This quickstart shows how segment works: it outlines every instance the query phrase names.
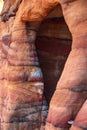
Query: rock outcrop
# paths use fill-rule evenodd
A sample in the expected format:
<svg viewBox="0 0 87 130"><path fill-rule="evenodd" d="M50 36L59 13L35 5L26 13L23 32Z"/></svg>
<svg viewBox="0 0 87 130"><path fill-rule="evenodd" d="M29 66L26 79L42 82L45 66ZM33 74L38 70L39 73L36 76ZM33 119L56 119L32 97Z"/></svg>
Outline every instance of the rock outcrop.
<svg viewBox="0 0 87 130"><path fill-rule="evenodd" d="M41 0L37 2L37 0L31 0L30 2L27 0L23 0L20 5L16 3L16 7L19 7L15 19L13 23L12 30L9 29L10 35L6 35L3 37L2 50L5 56L5 64L4 62L5 67L1 69L1 85L5 86L3 90L1 86L1 100L2 104L1 113L1 129L5 129L16 130L14 129L23 130L21 129L32 130L30 129L37 130L44 129L46 114L47 116L47 108L45 100L43 96L43 88L44 88L42 72L41 71L36 51L35 42L36 32L40 23L48 14L55 7L60 3L63 11L63 15L70 31L72 35L73 42L71 50L63 71L61 76L58 82L57 87L55 91L51 101L45 129L48 130L67 130L71 129L72 130L87 129L87 119L82 116L82 115L86 116L87 112L85 108L86 108L87 104L87 80L86 82L87 76L87 45L86 47L87 39L87 1L83 0L82 1L74 0ZM8 11L4 18L4 13L2 13L2 20L7 21L10 16ZM73 120L75 120L72 126L68 123ZM49 36L49 33L45 34ZM10 4L10 2L12 1L8 0ZM14 2L19 2L18 0ZM81 120L81 116L82 118L84 120ZM15 4L12 5L15 7ZM14 11L12 7L13 13Z"/></svg>
<svg viewBox="0 0 87 130"><path fill-rule="evenodd" d="M35 45L36 33L36 31L30 30L31 26L27 24L19 25L17 29L16 27L15 30L12 30L14 22L14 18L10 18L8 22L5 23L1 22L0 23L1 32L0 37L1 38L0 43L0 51L1 49L0 56L0 106L0 130L25 130L23 129L30 130L42 130L44 129L45 121L47 115L47 111L48 109L47 104L43 95L44 87L43 77L38 58Z"/></svg>

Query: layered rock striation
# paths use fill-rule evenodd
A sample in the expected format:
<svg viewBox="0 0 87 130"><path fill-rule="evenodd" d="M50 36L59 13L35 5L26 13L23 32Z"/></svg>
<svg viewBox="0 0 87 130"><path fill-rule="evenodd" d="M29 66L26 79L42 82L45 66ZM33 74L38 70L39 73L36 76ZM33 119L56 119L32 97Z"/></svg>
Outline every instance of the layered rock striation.
<svg viewBox="0 0 87 130"><path fill-rule="evenodd" d="M0 130L40 130L44 129L45 121L47 114L47 110L48 108L45 99L43 95L44 88L43 75L40 67L38 58L35 45L36 34L37 33L28 27L31 25L25 24L24 24L20 26L20 24L17 26L12 30L14 22L14 18L11 18L8 22L4 23L0 22L1 33L0 48L0 99Z"/></svg>

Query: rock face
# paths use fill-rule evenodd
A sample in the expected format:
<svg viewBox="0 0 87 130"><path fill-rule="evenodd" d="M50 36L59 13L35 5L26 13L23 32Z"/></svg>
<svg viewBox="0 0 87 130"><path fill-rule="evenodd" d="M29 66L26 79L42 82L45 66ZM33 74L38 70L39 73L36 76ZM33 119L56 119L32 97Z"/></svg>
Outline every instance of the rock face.
<svg viewBox="0 0 87 130"><path fill-rule="evenodd" d="M40 23L41 22L30 23L26 23L26 24L19 21L15 18L10 18L8 22L4 23L1 22L0 24L2 28L1 29L1 50L2 50L1 54L5 56L4 60L3 65L1 64L2 69L1 74L1 85L0 89L1 89L0 93L1 101L1 114L0 119L1 121L0 126L1 130L25 130L23 129L30 130L40 130L44 129L45 121L47 114L48 108L45 99L43 95L44 86L43 79L42 71L41 71L35 45L36 33L38 27ZM8 19L11 12L9 7L9 13L8 11L5 16L3 12L2 13L3 19L4 21ZM42 36L44 36L44 32L42 32L47 29L43 28L45 29L42 28L46 26L42 24L40 29L43 30L41 31ZM49 95L48 91L46 90L47 94L48 92L48 96L47 98L49 103L50 98L51 98L53 91L50 93L51 95ZM8 7L10 0L6 1L8 2L7 7ZM45 22L49 25L51 23L49 22ZM52 37L54 33L53 34L52 32L50 37ZM48 17L52 17L51 13ZM1 62L3 59L3 57L1 57ZM62 16L60 12L59 16ZM45 34L48 36L49 38L49 34ZM40 33L38 36L41 37ZM38 42L37 45L40 41L40 38ZM47 30L51 29L49 27ZM56 10L54 10L53 15L55 11ZM52 28L51 31L53 32ZM54 37L55 38L56 34ZM40 43L39 46L40 48Z"/></svg>
<svg viewBox="0 0 87 130"><path fill-rule="evenodd" d="M57 81L59 80L61 74L64 67L65 62L71 49L71 42L72 42L70 33L65 22L63 18L54 18L52 19L48 19L43 21L38 31L38 33L36 43L37 50L40 61L41 67L43 72L45 85L45 95L48 103L49 103L54 92L56 88Z"/></svg>
<svg viewBox="0 0 87 130"><path fill-rule="evenodd" d="M1 49L0 56L0 68L1 66L0 73L0 130L37 130L35 129L40 130L44 129L45 121L47 114L47 112L48 108L44 97L43 94L44 87L43 78L42 72L40 68L39 61L37 55L35 44L36 32L29 29L29 25L23 24L23 26L20 26L14 30L12 30L13 25L14 21L14 17L7 22L5 23L0 22L1 33L0 38L1 36L0 45L0 51Z"/></svg>
<svg viewBox="0 0 87 130"><path fill-rule="evenodd" d="M3 0L0 0L0 13L2 11L3 5Z"/></svg>
<svg viewBox="0 0 87 130"><path fill-rule="evenodd" d="M81 119L83 111L84 111L84 117L86 117L87 115L85 115L87 111L85 111L84 107L86 106L83 105L86 100L87 98L87 67L86 69L87 63L87 44L86 46L87 40L87 1L83 0L82 1L74 0L60 0L60 4L61 4L64 16L65 19L70 31L71 31L72 37L73 38L72 47L71 51L64 67L64 69L60 78L57 84L57 87L55 92L51 100L50 105L49 113L47 119L46 130L69 130L67 129L78 130L87 129L87 119L85 118ZM75 120L74 124L73 122L73 127L71 127L69 123L67 122L71 120ZM78 11L77 9L78 7ZM81 112L80 110L81 108Z"/></svg>
<svg viewBox="0 0 87 130"><path fill-rule="evenodd" d="M57 87L51 100L49 110L48 116L46 122L45 130L67 130L71 129L72 130L87 129L87 119L82 116L86 116L87 112L86 110L87 102L86 104L87 94L87 53L87 22L87 1L83 0L82 1L74 0L42 0L37 2L37 0L33 0L29 1L23 0L20 6L16 3L16 7L19 7L15 19L13 23L12 30L9 28L8 35L3 36L2 50L4 54L5 58L4 58L6 63L0 62L5 64L4 71L1 63L2 70L1 74L1 104L3 104L1 108L1 129L8 130L23 130L21 129L32 130L30 129L37 130L44 129L46 114L47 116L47 108L45 100L43 96L43 89L44 87L43 82L43 78L42 73L40 68L36 51L35 42L36 32L38 27L40 23L57 4L60 3L62 8L64 17L72 35L73 42L72 46L71 51L65 65L61 76L57 84ZM4 13L2 13L2 17L5 22L10 17L8 9L4 18ZM45 35L49 37L54 36L52 37L57 37L56 31L53 30L54 32L51 36L49 32L45 33ZM63 38L71 39L70 35L66 36L64 34ZM72 126L68 123L73 120L75 120ZM61 35L58 35L59 39L61 39ZM6 2L11 2L10 0ZM19 0L14 2L19 2ZM47 26L47 27L49 31L49 27ZM15 7L15 4L12 5ZM42 36L39 33L38 35ZM0 60L3 61L3 58ZM48 50L50 51L50 47ZM30 22L32 23L27 23ZM43 33L44 34L44 30Z"/></svg>

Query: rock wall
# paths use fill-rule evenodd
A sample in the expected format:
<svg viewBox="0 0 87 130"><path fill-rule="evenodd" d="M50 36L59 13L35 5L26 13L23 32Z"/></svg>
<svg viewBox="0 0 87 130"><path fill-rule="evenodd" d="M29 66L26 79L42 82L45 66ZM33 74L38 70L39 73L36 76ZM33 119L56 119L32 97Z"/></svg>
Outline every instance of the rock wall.
<svg viewBox="0 0 87 130"><path fill-rule="evenodd" d="M38 35L36 43L38 54L40 61L42 70L43 70L45 86L45 95L48 102L48 104L56 87L57 82L61 74L66 60L71 48L71 42L72 40L71 35L65 22L62 16L58 18L48 19L42 22L42 23L38 32Z"/></svg>

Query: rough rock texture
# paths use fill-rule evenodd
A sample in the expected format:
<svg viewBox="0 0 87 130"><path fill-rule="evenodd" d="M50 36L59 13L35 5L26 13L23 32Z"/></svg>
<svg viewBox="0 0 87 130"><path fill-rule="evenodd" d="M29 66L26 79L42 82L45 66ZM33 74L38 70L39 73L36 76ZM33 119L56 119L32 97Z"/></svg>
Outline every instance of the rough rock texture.
<svg viewBox="0 0 87 130"><path fill-rule="evenodd" d="M2 20L5 21L9 20L9 17L14 16L15 16L15 15L22 0L5 0L4 3L3 8L1 12Z"/></svg>
<svg viewBox="0 0 87 130"><path fill-rule="evenodd" d="M86 117L87 113L87 100L86 100L81 109L77 115L73 124L70 130L84 130L82 129L86 130L87 128L87 115ZM85 116L84 117L84 115L85 115Z"/></svg>
<svg viewBox="0 0 87 130"><path fill-rule="evenodd" d="M20 6L17 14L20 16L21 20L26 21L40 21L44 19L42 18L45 18L52 9L58 5L58 0L53 0L55 1L51 0L43 0L45 1L41 0L36 1L38 0L31 0L30 2L25 0L23 0ZM38 4L35 4L36 3Z"/></svg>
<svg viewBox="0 0 87 130"><path fill-rule="evenodd" d="M74 0L60 0L60 4L62 5L63 12L65 19L70 31L71 31L73 39L72 48L66 63L60 79L58 82L56 90L53 96L51 101L50 106L49 112L47 120L46 130L66 130L70 128L70 124L69 126L68 121L73 120L76 118L77 122L78 120L82 119L81 118L78 112L81 108L83 104L87 98L87 57L87 44L86 46L87 40L87 1L83 0L80 1L76 0L72 1ZM86 119L82 121L81 126L81 128L80 127L80 121L77 123L79 124L75 123L77 127L79 127L74 129L83 129L87 129L87 126L85 126L85 123L87 124L87 123ZM85 113L83 117L87 116ZM75 128L73 127L71 128L72 130ZM77 9L78 7L78 11Z"/></svg>
<svg viewBox="0 0 87 130"><path fill-rule="evenodd" d="M43 95L44 87L42 71L41 71L35 45L36 33L35 31L30 30L29 26L31 25L25 24L17 26L19 28L15 28L15 30L12 30L12 29L14 22L14 17L7 22L5 23L0 22L1 32L1 49L0 58L1 62L0 67L1 65L0 78L0 130L25 130L23 129L30 130L42 130L44 129L45 121L47 114L48 107L47 106L45 99Z"/></svg>
<svg viewBox="0 0 87 130"><path fill-rule="evenodd" d="M5 86L4 77L7 66L7 63L6 56L3 52L3 46L2 37L5 32L5 34L8 33L9 29L8 30L9 26L8 28L9 24L8 22L5 24L1 22L1 18L0 20L0 31L1 29L0 34L0 130L1 128L1 122L2 112L4 104L4 99L6 95Z"/></svg>
<svg viewBox="0 0 87 130"><path fill-rule="evenodd" d="M41 5L40 1L39 3L35 2L35 6L33 6L30 9L31 5L30 5L27 4L28 7L25 12L21 10L24 4L23 1L18 12L18 16L20 14L21 17L19 18L25 21L39 21L43 19L48 13L50 10L52 6L52 9L59 1L63 9L63 14L65 19L73 38L72 51L71 51L65 66L61 77L57 85L57 88L54 94L50 104L49 114L48 115L46 128L47 130L51 129L58 130L65 130L69 129L70 125L69 126L68 121L75 119L75 118L81 107L87 98L87 80L86 82L87 74L86 70L87 64L87 59L86 61L87 54L86 50L87 34L87 27L86 29L87 23L87 1L83 0L80 1L76 0L61 0L55 2L54 0L51 7L50 2L49 4L44 4L45 6L45 10L43 5L43 3L41 8L39 9L35 8L40 5ZM84 122L82 125L82 128L84 128ZM44 2L42 1L41 1L42 3Z"/></svg>
<svg viewBox="0 0 87 130"><path fill-rule="evenodd" d="M65 23L63 18L55 18L43 21L41 25L39 30L38 31L38 35L36 43L37 50L40 61L40 62L44 77L45 89L45 93L46 99L49 103L50 101L52 96L56 88L56 85L59 78L61 74L66 60L71 49L71 36L66 24Z"/></svg>
<svg viewBox="0 0 87 130"><path fill-rule="evenodd" d="M57 17L51 19L47 19L42 22L37 35L39 37L46 37L50 39L53 38L55 38L56 41L55 42L60 39L60 40L64 40L65 42L72 39L71 35L67 26L63 18L64 17L55 18ZM67 43L66 43L67 45L69 44Z"/></svg>
<svg viewBox="0 0 87 130"><path fill-rule="evenodd" d="M87 80L86 82L87 76L87 44L86 46L87 40L87 1L85 0L79 0L81 1L75 0L42 0L38 0L38 2L35 0L30 1L30 2L27 0L23 0L16 15L16 18L14 22L12 33L12 40L10 46L8 47L9 49L4 48L4 51L7 55L8 65L18 67L19 73L20 75L15 71L16 77L18 74L18 78L16 79L15 76L8 76L8 80L6 82L5 86L6 84L8 87L7 96L8 105L12 110L11 114L8 114L8 111L5 111L8 118L7 119L4 115L2 120L2 117L0 121L4 121L9 122L6 128L19 129L25 128L27 129L31 128L32 125L28 126L27 127L28 123L21 124L17 126L17 125L19 121L20 122L28 122L30 121L30 117L26 119L27 118L22 118L25 114L24 115L20 114L20 119L18 114L16 117L13 111L14 111L17 104L19 109L22 102L24 107L26 102L28 102L32 101L36 101L36 105L37 104L37 100L40 101L42 100L42 93L43 82L41 75L41 73L39 77L41 78L36 78L33 80L32 75L29 70L26 73L26 66L32 66L38 67L39 65L37 56L33 42L35 37L35 31L30 31L26 22L26 24L23 22L32 21L42 21L48 14L52 9L53 8L57 6L58 2L61 4L63 12L64 17L71 33L72 35L73 40L72 49L70 53L64 68L63 72L59 81L55 92L50 103L50 107L47 119L47 121L45 129L48 130L69 130L70 126L72 130L79 129L87 129L87 125L86 118L85 119L84 117L82 122L78 121L81 119L82 113L83 113L87 114L85 111L85 104L83 105L87 98ZM35 122L34 129L38 127L37 125L42 122L41 118L38 118L38 123ZM72 126L72 127L67 123L71 120L75 120L75 122ZM29 85L30 91L29 93L27 88L25 91L24 86L28 87L27 86L27 82ZM29 95L31 93L31 85L32 87L33 93L35 93L35 96ZM18 122L13 126L9 127L9 123L13 123L14 124L14 122ZM21 68L21 66L25 66L21 74L19 67ZM35 81L39 82L39 85L42 85L39 89ZM12 101L13 93L14 92L16 96L15 96ZM4 122L1 128L5 128ZM18 92L17 90L17 86L20 88ZM14 100L15 104L11 105ZM31 99L27 99L28 95ZM40 22L37 22L37 27L39 23ZM9 79L10 79L12 80L10 82ZM14 115L12 118L10 117ZM20 45L17 44L20 43ZM42 109L39 110L42 111ZM10 68L9 71L10 73ZM3 111L4 113L4 108Z"/></svg>

